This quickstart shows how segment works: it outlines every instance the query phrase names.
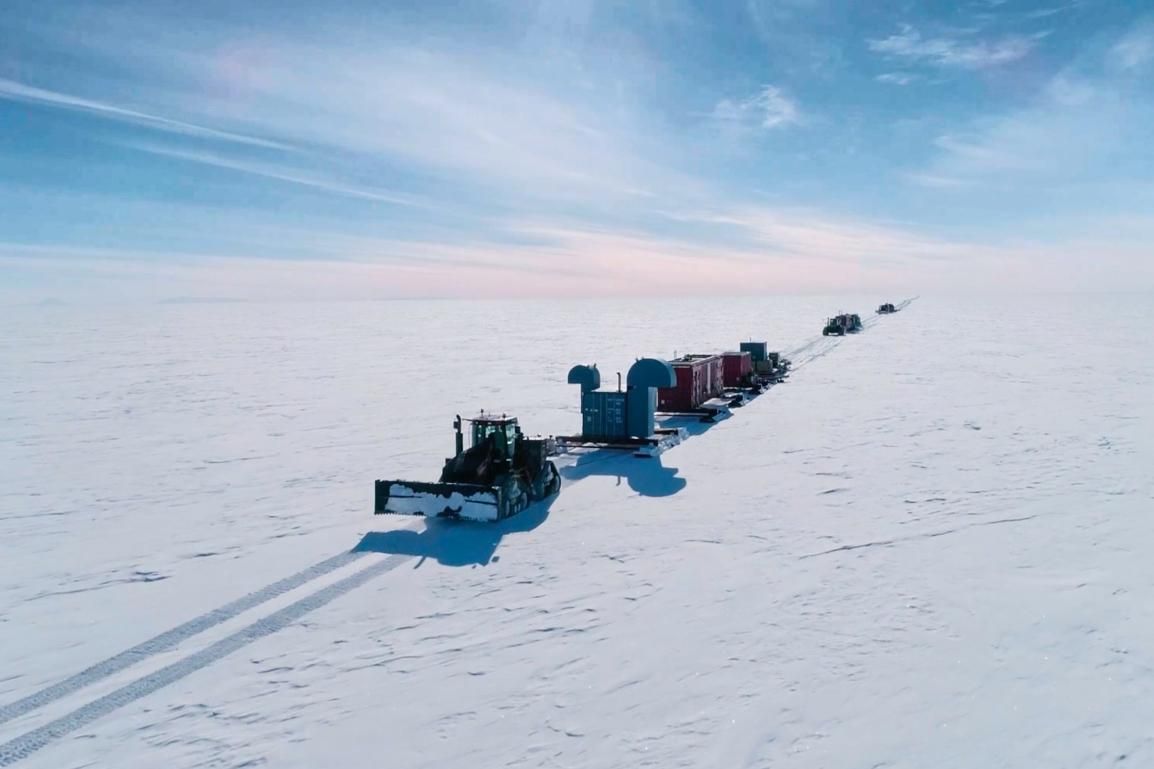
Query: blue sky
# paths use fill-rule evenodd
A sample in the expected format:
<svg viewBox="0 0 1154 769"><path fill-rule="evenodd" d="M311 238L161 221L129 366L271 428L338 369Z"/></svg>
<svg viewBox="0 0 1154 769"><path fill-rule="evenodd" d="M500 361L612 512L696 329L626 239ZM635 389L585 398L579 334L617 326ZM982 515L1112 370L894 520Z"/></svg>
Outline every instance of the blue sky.
<svg viewBox="0 0 1154 769"><path fill-rule="evenodd" d="M977 0L922 2L832 0L476 2L100 2L5 0L0 17L0 293L2 299L224 297L264 299L450 296L726 294L864 291L1154 289L1154 9L1109 0Z"/></svg>

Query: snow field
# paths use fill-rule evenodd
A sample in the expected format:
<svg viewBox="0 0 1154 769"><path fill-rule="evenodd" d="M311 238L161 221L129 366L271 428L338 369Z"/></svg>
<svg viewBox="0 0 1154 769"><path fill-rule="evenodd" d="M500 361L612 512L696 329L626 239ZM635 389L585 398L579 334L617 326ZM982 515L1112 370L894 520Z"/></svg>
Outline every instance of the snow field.
<svg viewBox="0 0 1154 769"><path fill-rule="evenodd" d="M105 405L59 400L60 390L98 388L109 370L42 378L18 403L43 403L54 424L11 408L1 424L25 449L6 488L39 492L4 517L0 691L3 705L339 552L358 547L367 554L0 729L6 742L198 653L210 662L86 724L18 762L22 766L608 766L1027 767L1142 765L1152 755L1142 702L1150 702L1149 561L1154 364L1130 332L1150 310L1143 302L1113 303L1108 311L1047 314L1046 335L1027 334L1050 303L925 300L844 340L812 340L825 315L845 307L861 312L878 304L793 300L779 314L751 304L693 317L641 322L636 306L557 317L552 339L526 332L514 373L486 368L429 309L414 304L425 346L462 353L435 395L405 389L419 364L372 335L383 323L313 310L329 327L275 314L222 345L223 364L190 353L190 366L208 367L207 400L176 396L157 411L203 408L145 451L131 444L165 422L110 415L79 425L91 439L120 436L99 453L65 442L62 425ZM550 506L494 527L441 526L368 516L372 477L431 477L450 443L451 414L479 396L518 393L512 406L531 432L572 430L577 392L559 385L569 364L594 360L580 350L623 342L601 369L626 368L631 355L733 346L714 341L735 319L783 329L771 338L802 364L790 381L655 460L599 458L570 469L561 495ZM235 361L268 349L265 334L289 347L277 377L234 376ZM510 324L485 305L468 331L481 347ZM116 474L130 459L136 472L172 467L157 489ZM55 483L55 457L91 460L70 484ZM100 510L53 516L82 495L102 500ZM182 349L205 335L203 317L177 335ZM206 652L240 630L245 641L226 655ZM178 368L152 382L154 396L183 378ZM321 371L335 377L331 393L312 380ZM116 581L136 570L166 578ZM155 514L167 497L179 513ZM278 324L314 331L289 337Z"/></svg>

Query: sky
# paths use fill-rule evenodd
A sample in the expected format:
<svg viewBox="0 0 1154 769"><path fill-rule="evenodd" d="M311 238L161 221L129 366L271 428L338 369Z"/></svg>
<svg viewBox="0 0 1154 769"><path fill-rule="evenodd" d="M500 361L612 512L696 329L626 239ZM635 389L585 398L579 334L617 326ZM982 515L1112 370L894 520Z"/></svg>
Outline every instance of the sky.
<svg viewBox="0 0 1154 769"><path fill-rule="evenodd" d="M0 300L337 299L707 295L948 291L1106 291L1154 289L1154 4L1135 0L556 0L423 0L299 2L5 0L0 8Z"/></svg>

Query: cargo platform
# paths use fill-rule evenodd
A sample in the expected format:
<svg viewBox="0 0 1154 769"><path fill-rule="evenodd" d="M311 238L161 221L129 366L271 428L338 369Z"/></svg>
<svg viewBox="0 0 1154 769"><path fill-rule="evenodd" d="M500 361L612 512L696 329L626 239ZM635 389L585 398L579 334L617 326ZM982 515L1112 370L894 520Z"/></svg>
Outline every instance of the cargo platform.
<svg viewBox="0 0 1154 769"><path fill-rule="evenodd" d="M654 457L682 442L687 435L685 428L657 428L653 435L644 438L632 437L618 437L603 439L591 438L580 435L574 436L553 436L554 441L559 453L574 449L584 448L629 451L639 457Z"/></svg>

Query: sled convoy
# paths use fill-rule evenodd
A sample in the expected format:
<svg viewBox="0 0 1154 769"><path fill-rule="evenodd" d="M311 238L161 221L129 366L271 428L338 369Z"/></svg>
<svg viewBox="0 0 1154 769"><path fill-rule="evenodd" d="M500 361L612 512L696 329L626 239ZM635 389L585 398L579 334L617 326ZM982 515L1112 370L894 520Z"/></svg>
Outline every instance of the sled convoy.
<svg viewBox="0 0 1154 769"><path fill-rule="evenodd" d="M687 429L658 423L657 417L692 417L715 422L787 378L792 363L762 341L742 342L738 351L709 354L688 354L669 361L656 358L638 358L626 374L624 391L619 372L616 390L601 390L601 374L595 365L576 365L569 371L567 381L580 387L581 433L568 436L526 437L514 416L481 413L472 419L455 418L455 455L446 460L438 483L376 480L374 513L410 515L491 522L507 518L560 491L560 474L550 458L574 448L593 448L628 451L635 456L652 457L681 442ZM828 320L822 334L840 336L863 329L857 314L842 314ZM469 447L465 447L465 425L469 425Z"/></svg>

